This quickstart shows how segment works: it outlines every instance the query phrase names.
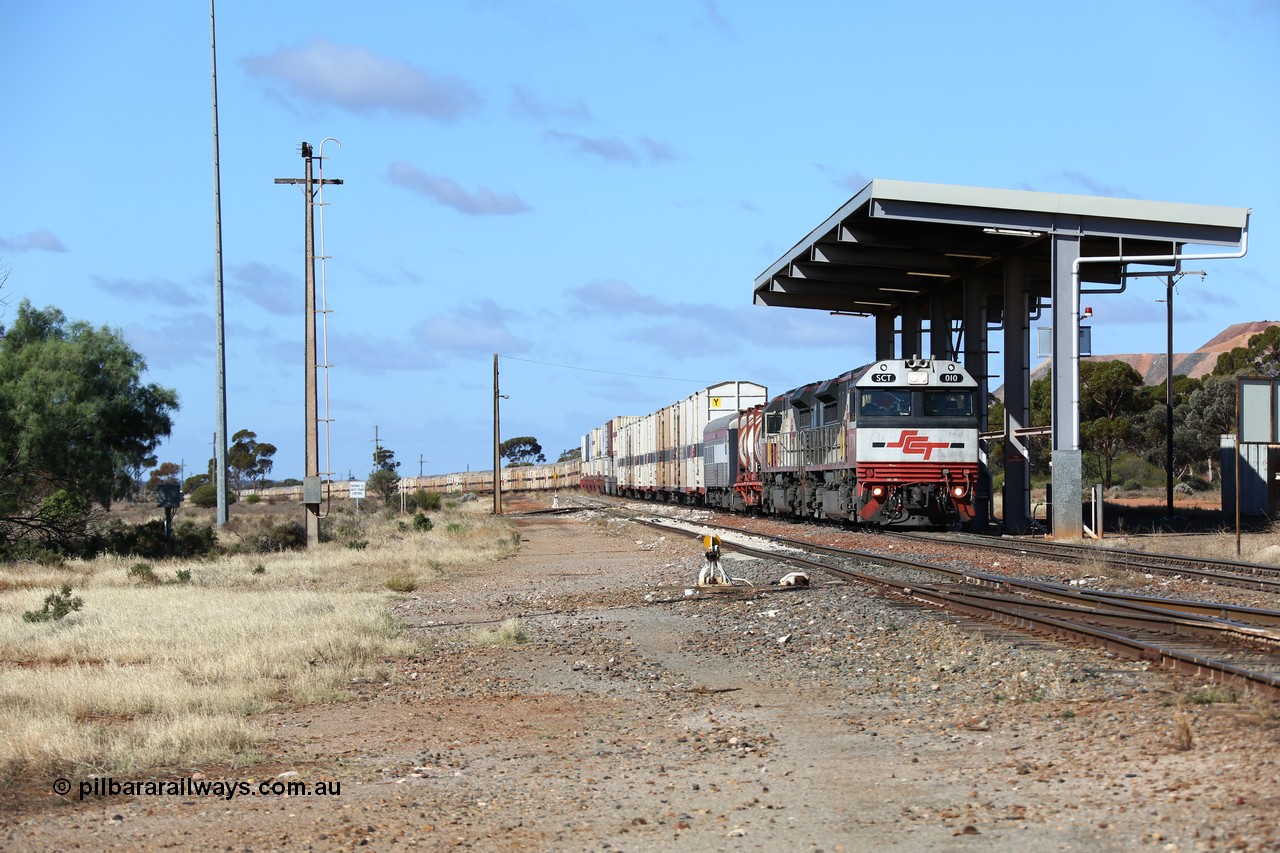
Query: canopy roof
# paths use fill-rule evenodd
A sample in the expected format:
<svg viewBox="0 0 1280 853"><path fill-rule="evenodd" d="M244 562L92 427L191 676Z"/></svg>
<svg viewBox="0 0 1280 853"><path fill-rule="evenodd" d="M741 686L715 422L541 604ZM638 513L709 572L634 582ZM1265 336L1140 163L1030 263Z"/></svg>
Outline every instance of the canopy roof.
<svg viewBox="0 0 1280 853"><path fill-rule="evenodd" d="M1247 209L875 179L756 278L753 299L758 304L871 314L899 313L903 304L943 296L958 314L965 280L988 280L987 315L996 322L1003 313L1003 263L1012 256L1024 257L1031 295L1047 297L1051 294L1052 234L1079 235L1082 257L1175 254L1184 244L1240 245L1249 213ZM1084 281L1120 285L1123 273L1119 264L1082 264Z"/></svg>

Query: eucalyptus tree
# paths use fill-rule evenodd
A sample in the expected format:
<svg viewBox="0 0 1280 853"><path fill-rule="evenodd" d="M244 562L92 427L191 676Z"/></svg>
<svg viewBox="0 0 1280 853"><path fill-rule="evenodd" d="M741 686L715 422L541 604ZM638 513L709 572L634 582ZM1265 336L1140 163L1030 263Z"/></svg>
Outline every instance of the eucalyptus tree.
<svg viewBox="0 0 1280 853"><path fill-rule="evenodd" d="M132 489L136 473L157 463L152 452L172 429L172 414L179 407L176 391L141 381L146 367L143 357L129 346L120 331L68 319L58 308L35 309L26 299L18 307L11 326L0 326L0 542L21 540L64 541L82 533L97 507L105 508Z"/></svg>

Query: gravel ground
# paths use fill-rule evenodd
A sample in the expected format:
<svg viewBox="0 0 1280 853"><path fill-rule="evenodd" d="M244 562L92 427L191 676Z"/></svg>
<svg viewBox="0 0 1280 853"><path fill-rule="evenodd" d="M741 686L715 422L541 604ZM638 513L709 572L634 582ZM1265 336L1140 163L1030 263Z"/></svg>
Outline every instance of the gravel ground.
<svg viewBox="0 0 1280 853"><path fill-rule="evenodd" d="M388 661L385 681L352 684L355 700L263 715L272 736L268 762L250 769L177 768L137 777L167 779L198 774L207 780L337 782L340 794L297 796L59 798L36 787L0 821L0 848L8 850L206 848L232 850L306 849L651 850L1280 850L1280 710L1263 702L1196 704L1198 684L1137 664L927 613L821 577L808 589L788 590L768 585L788 570L779 564L725 555L726 570L759 586L688 594L703 560L697 542L586 514L518 520L525 539L519 556L474 576L398 598L393 610L422 643L413 658ZM517 619L527 641L493 646L478 640L510 619Z"/></svg>

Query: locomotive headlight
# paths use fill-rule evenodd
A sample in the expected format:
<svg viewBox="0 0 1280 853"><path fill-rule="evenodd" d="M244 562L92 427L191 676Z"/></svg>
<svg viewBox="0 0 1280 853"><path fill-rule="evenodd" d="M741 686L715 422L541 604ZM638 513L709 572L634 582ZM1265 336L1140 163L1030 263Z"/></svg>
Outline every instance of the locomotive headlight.
<svg viewBox="0 0 1280 853"><path fill-rule="evenodd" d="M964 484L952 486L951 492L952 496L957 499L965 497L967 493L967 488Z"/></svg>
<svg viewBox="0 0 1280 853"><path fill-rule="evenodd" d="M871 495L876 498L880 498L884 496L885 492L885 487L881 485L874 485L871 489Z"/></svg>

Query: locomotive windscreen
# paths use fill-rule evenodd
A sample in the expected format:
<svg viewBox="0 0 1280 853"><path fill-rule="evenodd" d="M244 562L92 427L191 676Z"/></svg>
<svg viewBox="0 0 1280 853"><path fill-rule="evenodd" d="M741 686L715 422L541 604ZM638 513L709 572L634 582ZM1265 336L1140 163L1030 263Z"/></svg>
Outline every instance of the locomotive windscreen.
<svg viewBox="0 0 1280 853"><path fill-rule="evenodd" d="M974 413L974 392L970 390L947 390L945 391L925 391L924 396L924 416L929 417L972 417Z"/></svg>
<svg viewBox="0 0 1280 853"><path fill-rule="evenodd" d="M912 394L911 390L901 389L869 388L859 390L858 394L859 400L858 413L863 416L879 417L894 416L905 417L911 415L911 402Z"/></svg>

